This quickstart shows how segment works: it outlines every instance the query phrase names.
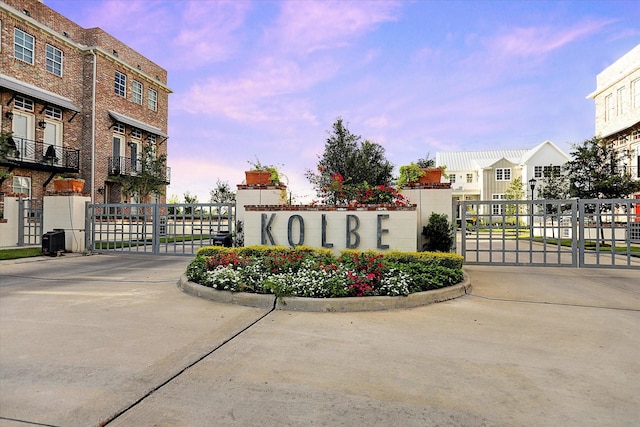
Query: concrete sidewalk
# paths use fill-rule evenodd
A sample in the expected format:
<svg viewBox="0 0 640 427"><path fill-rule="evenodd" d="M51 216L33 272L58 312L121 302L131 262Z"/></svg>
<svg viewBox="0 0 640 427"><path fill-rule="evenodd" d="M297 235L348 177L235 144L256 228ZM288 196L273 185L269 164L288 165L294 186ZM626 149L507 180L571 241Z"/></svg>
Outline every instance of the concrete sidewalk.
<svg viewBox="0 0 640 427"><path fill-rule="evenodd" d="M215 303L181 293L175 285L190 259L181 257L113 256L100 255L21 263L0 263L0 426L20 426L32 424L70 426L110 425L114 426L297 425L640 425L640 360L640 273L636 270L499 267L466 267L473 286L472 294L446 302L406 310L348 313L315 313L276 311Z"/></svg>

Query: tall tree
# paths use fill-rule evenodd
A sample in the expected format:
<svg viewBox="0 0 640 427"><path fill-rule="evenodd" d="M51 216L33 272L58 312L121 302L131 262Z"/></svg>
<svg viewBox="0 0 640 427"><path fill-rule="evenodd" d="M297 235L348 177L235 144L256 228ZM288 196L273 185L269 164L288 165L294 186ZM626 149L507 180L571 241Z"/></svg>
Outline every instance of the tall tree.
<svg viewBox="0 0 640 427"><path fill-rule="evenodd" d="M579 144L573 144L572 159L566 166L570 182L570 195L582 199L613 199L627 197L640 189L640 181L634 180L624 165L630 161L630 154L617 150L608 142L598 137L594 137Z"/></svg>
<svg viewBox="0 0 640 427"><path fill-rule="evenodd" d="M384 147L368 140L362 141L362 136L351 133L343 122L342 118L338 118L334 124L325 144L325 150L317 165L317 171L307 170L305 175L313 185L319 196L329 203L335 203L348 201L352 190L366 184L373 185L389 185L392 180L393 165L386 159ZM333 189L327 193L328 187Z"/></svg>
<svg viewBox="0 0 640 427"><path fill-rule="evenodd" d="M570 183L570 194L581 199L612 199L625 198L636 191L640 190L640 181L635 181L626 167L630 159L630 153L617 150L608 142L598 137L594 137L589 140L585 140L582 144L573 144L574 151L570 153L573 158L567 165ZM600 213L611 210L611 205L602 203L600 207ZM595 212L595 205L586 205L585 210L590 213ZM600 238L604 241L604 228L601 228Z"/></svg>

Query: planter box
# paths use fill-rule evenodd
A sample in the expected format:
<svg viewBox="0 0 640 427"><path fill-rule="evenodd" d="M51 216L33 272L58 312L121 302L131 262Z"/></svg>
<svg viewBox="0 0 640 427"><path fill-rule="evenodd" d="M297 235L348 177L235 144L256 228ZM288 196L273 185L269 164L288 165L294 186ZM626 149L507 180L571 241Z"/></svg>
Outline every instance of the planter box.
<svg viewBox="0 0 640 427"><path fill-rule="evenodd" d="M439 168L421 168L421 171L425 174L419 178L418 182L419 184L434 183L440 183L442 174L442 170Z"/></svg>
<svg viewBox="0 0 640 427"><path fill-rule="evenodd" d="M62 179L57 179L53 181L54 187L54 192L61 192L82 193L84 186L85 181L83 179L66 178Z"/></svg>
<svg viewBox="0 0 640 427"><path fill-rule="evenodd" d="M245 171L246 185L273 185L273 184L270 178L271 174L269 171L253 170L255 171Z"/></svg>

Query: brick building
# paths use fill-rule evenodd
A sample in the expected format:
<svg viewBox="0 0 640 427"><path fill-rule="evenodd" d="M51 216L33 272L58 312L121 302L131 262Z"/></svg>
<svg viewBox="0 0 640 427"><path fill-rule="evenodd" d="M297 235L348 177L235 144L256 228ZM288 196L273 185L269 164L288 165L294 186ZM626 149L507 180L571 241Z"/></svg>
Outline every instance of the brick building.
<svg viewBox="0 0 640 427"><path fill-rule="evenodd" d="M89 193L94 202L144 202L134 197L124 197L117 177L140 175L142 166L141 155L149 143L155 156L167 155L168 97L171 91L167 86L167 71L99 28L84 29L37 0L0 0L0 108L1 130L4 134L11 132L0 152L0 192L7 194L24 193L31 198L40 198L53 188L52 179L62 173L76 174L85 180L84 192ZM169 169L165 167L160 174L165 185L169 183ZM153 199L164 202L164 195Z"/></svg>

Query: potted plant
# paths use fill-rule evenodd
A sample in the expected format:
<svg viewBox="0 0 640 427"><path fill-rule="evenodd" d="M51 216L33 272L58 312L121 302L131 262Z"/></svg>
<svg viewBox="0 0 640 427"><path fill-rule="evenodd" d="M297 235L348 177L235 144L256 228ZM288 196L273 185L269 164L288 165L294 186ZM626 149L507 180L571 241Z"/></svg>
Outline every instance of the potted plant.
<svg viewBox="0 0 640 427"><path fill-rule="evenodd" d="M445 172L446 166L435 167L435 159L430 157L428 152L427 156L400 168L400 176L398 182L399 187L412 184L417 184L440 183L442 176L447 177Z"/></svg>
<svg viewBox="0 0 640 427"><path fill-rule="evenodd" d="M399 170L400 174L397 184L399 188L418 182L419 180L425 173L419 165L412 161L409 165L401 166Z"/></svg>
<svg viewBox="0 0 640 427"><path fill-rule="evenodd" d="M251 167L249 171L245 171L246 185L279 185L281 180L281 175L276 167L272 165L263 165L256 156L256 162L248 161Z"/></svg>
<svg viewBox="0 0 640 427"><path fill-rule="evenodd" d="M84 187L85 179L78 178L76 174L60 174L54 178L53 182L54 186L54 191L58 192L62 192L81 193Z"/></svg>

